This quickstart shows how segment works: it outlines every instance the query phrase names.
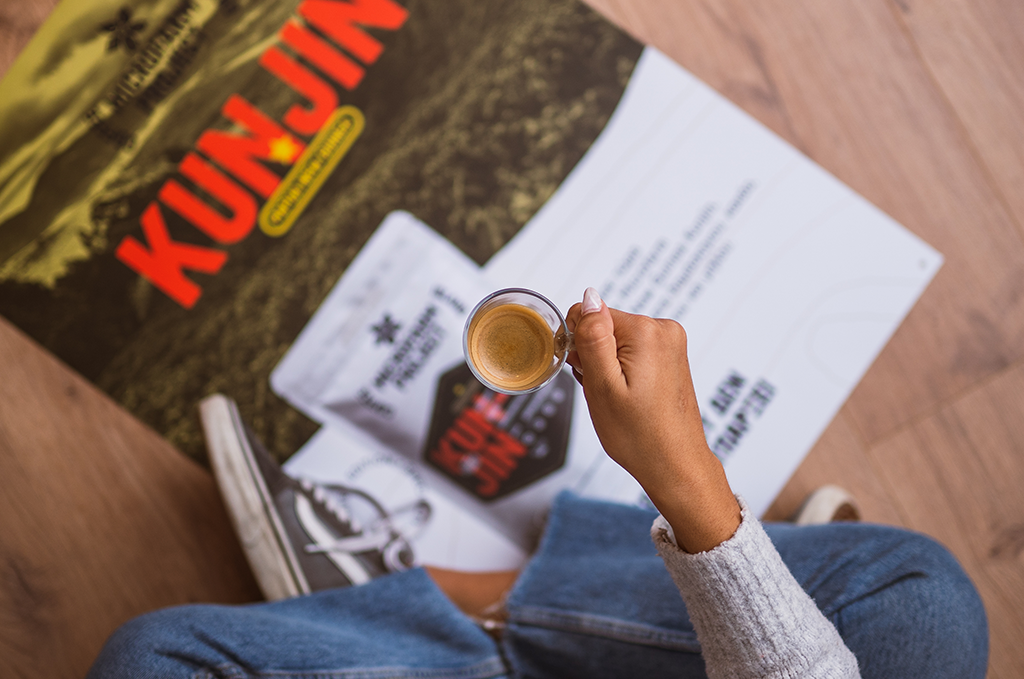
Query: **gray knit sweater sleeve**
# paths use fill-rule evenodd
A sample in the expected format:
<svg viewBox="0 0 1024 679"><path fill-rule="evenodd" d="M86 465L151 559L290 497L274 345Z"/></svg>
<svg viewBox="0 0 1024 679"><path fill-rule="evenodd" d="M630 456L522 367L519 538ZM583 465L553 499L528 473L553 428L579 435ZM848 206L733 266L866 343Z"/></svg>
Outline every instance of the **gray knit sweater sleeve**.
<svg viewBox="0 0 1024 679"><path fill-rule="evenodd" d="M855 678L860 676L856 659L833 626L793 577L760 524L739 497L743 520L734 536L710 551L690 555L676 546L669 524L660 516L653 522L652 533L657 548L682 595L702 648L709 679Z"/></svg>

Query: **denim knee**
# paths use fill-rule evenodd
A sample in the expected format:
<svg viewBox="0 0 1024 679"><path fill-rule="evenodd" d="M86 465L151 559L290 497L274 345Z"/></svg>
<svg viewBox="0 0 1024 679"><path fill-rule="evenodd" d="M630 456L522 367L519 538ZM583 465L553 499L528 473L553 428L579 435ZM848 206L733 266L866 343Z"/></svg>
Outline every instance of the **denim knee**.
<svg viewBox="0 0 1024 679"><path fill-rule="evenodd" d="M858 658L863 679L874 677L912 677L982 679L986 675L988 656L988 623L983 604L973 584L953 555L943 546L929 537L907 531L892 529L881 557L881 563L894 565L888 577L876 583L877 587L839 609L833 617L836 626Z"/></svg>
<svg viewBox="0 0 1024 679"><path fill-rule="evenodd" d="M170 649L186 649L198 643L188 630L189 626L187 622L192 610L202 606L196 605L163 609L139 616L125 623L110 636L87 675L87 679L144 679L160 677L193 677L198 667L188 661L186 656Z"/></svg>
<svg viewBox="0 0 1024 679"><path fill-rule="evenodd" d="M824 614L835 624L848 647L857 655L863 677L932 677L983 677L987 660L988 639L987 620L979 595L959 564L946 548L927 536L900 528L858 523L835 523L811 526L765 523L765 528L790 571Z"/></svg>
<svg viewBox="0 0 1024 679"><path fill-rule="evenodd" d="M170 608L137 617L115 632L96 661L89 679L132 677L243 677L259 672L285 677L290 671L296 676L350 676L355 672L374 677L477 678L502 676L506 673L493 640L449 601L421 568L378 578L362 586L318 591L312 594L278 601L236 606L200 604Z"/></svg>

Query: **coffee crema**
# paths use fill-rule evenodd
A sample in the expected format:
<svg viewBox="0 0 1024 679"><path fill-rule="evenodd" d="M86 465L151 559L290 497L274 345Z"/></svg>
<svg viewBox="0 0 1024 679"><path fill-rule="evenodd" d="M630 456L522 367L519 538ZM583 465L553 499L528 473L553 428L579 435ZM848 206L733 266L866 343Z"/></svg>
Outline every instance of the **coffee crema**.
<svg viewBox="0 0 1024 679"><path fill-rule="evenodd" d="M542 382L548 377L555 353L554 335L548 324L538 312L526 306L512 303L498 305L478 315L470 326L467 338L469 358L479 373L495 385L508 390L526 390Z"/></svg>

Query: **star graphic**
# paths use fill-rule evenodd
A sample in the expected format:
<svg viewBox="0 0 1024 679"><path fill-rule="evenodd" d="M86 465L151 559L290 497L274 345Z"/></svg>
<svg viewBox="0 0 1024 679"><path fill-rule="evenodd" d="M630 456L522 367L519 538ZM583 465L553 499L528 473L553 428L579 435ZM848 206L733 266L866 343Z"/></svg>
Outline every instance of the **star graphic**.
<svg viewBox="0 0 1024 679"><path fill-rule="evenodd" d="M133 21L131 10L123 6L119 11L117 18L113 21L102 25L100 29L111 34L106 48L108 52L113 51L123 44L126 50L130 53L137 49L136 34L144 29L147 25L145 21Z"/></svg>
<svg viewBox="0 0 1024 679"><path fill-rule="evenodd" d="M382 320L377 324L372 326L372 330L376 336L375 344L380 344L386 342L390 344L394 344L397 333L401 326L400 324L394 322L389 314L385 314Z"/></svg>
<svg viewBox="0 0 1024 679"><path fill-rule="evenodd" d="M274 162L282 164L293 164L298 156L303 152L304 146L289 135L283 134L282 136L269 141L269 154L268 159Z"/></svg>

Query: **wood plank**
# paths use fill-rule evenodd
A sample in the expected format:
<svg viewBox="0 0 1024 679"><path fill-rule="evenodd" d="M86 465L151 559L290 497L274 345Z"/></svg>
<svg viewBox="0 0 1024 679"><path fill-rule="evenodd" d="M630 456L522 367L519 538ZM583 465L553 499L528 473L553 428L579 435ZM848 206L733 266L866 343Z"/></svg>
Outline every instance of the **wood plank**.
<svg viewBox="0 0 1024 679"><path fill-rule="evenodd" d="M844 409L838 414L762 518L771 521L786 521L794 515L811 492L822 485L833 484L843 487L854 495L862 512L862 520L869 522L901 526L906 523L884 482L867 454L867 450L853 424L849 412Z"/></svg>
<svg viewBox="0 0 1024 679"><path fill-rule="evenodd" d="M246 602L261 597L226 515L212 476L13 328L0 319L0 553L0 677L82 677L110 632L135 615L163 606L192 602Z"/></svg>
<svg viewBox="0 0 1024 679"><path fill-rule="evenodd" d="M1024 594L1024 460L1019 452L1024 449L1024 365L1019 364L984 385L872 447L867 453L883 476L909 526L939 539L959 558L978 587L988 611L991 636L991 676L1020 677L1024 672Z"/></svg>
<svg viewBox="0 0 1024 679"><path fill-rule="evenodd" d="M1018 228L1024 228L1024 123L1024 3L1014 0L945 0L941 2L923 2L919 0L892 0L895 10L910 33L924 62L948 99L963 125L991 179L1015 218Z"/></svg>
<svg viewBox="0 0 1024 679"><path fill-rule="evenodd" d="M598 6L640 38L653 43L945 254L946 265L850 399L850 415L869 443L1024 357L1024 241L964 133L962 125L886 1L827 3L768 0L756 4L702 0L594 0Z"/></svg>

